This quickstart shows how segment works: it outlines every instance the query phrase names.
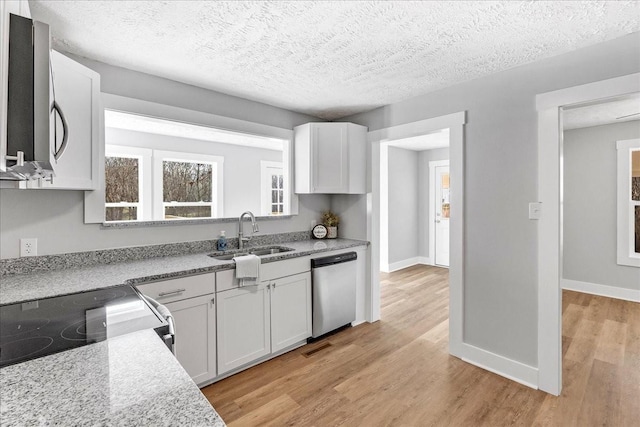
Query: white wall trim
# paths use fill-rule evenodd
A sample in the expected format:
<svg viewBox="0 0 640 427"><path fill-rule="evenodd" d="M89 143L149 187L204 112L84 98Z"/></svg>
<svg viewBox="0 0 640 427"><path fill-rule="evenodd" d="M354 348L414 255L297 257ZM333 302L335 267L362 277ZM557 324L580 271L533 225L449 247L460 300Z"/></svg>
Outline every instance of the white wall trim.
<svg viewBox="0 0 640 427"><path fill-rule="evenodd" d="M562 289L580 292L607 297L634 302L640 302L640 288L638 290L607 285L593 283L573 280L569 279L562 279Z"/></svg>
<svg viewBox="0 0 640 427"><path fill-rule="evenodd" d="M428 244L429 252L429 257L432 258L435 264L435 233L436 235L435 226L435 219L436 205L435 201L436 193L435 185L436 177L435 179L436 167L441 166L450 166L450 160L438 160L434 161L429 161L428 165L429 167L429 240Z"/></svg>
<svg viewBox="0 0 640 427"><path fill-rule="evenodd" d="M635 219L633 211L634 207L640 205L640 202L631 200L632 151L640 149L640 139L631 139L616 141L617 161L616 175L617 179L616 191L617 199L617 237L616 241L617 253L617 264L634 267L640 267L640 255L635 250L635 242L634 238L635 234Z"/></svg>
<svg viewBox="0 0 640 427"><path fill-rule="evenodd" d="M536 105L538 113L538 201L542 203L541 217L538 224L538 385L540 389L558 396L562 388L562 330L562 300L560 282L562 275L562 178L561 172L562 130L560 107L624 95L640 91L640 72L624 76L536 95Z"/></svg>
<svg viewBox="0 0 640 427"><path fill-rule="evenodd" d="M432 258L428 257L414 257L391 263L385 263L381 261L380 266L380 271L385 273L389 273L393 272L416 265L425 265L434 266ZM442 267L441 265L437 267ZM442 268L447 268L446 266Z"/></svg>
<svg viewBox="0 0 640 427"><path fill-rule="evenodd" d="M433 266L435 265L432 257L420 257L422 256L418 257L418 264Z"/></svg>
<svg viewBox="0 0 640 427"><path fill-rule="evenodd" d="M391 263L387 265L388 269L389 270L385 272L392 272L396 271L416 265L420 264L419 257L414 257Z"/></svg>
<svg viewBox="0 0 640 427"><path fill-rule="evenodd" d="M380 227L380 259L381 271L386 272L390 272L389 261L389 182L389 160L388 156L389 146L385 143L381 143L380 146Z"/></svg>
<svg viewBox="0 0 640 427"><path fill-rule="evenodd" d="M381 210L380 161L381 143L391 140L411 137L448 128L450 132L450 172L452 191L451 209L450 248L451 257L449 281L450 285L449 332L449 353L459 357L463 334L464 240L464 127L466 121L466 111L372 131L367 134L370 147L368 158L367 182L371 185L371 196L368 200L367 225L367 235L371 242L371 261L369 270L371 287L368 294L370 307L368 313L370 322L380 320L380 220Z"/></svg>
<svg viewBox="0 0 640 427"><path fill-rule="evenodd" d="M463 342L461 359L467 362L484 369L507 378L534 389L538 389L538 369L533 367L482 349Z"/></svg>

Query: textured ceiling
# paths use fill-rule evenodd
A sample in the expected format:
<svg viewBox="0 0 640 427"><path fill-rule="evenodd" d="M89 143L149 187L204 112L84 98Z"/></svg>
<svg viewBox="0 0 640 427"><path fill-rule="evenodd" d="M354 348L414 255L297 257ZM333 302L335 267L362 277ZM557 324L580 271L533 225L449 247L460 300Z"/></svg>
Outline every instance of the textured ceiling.
<svg viewBox="0 0 640 427"><path fill-rule="evenodd" d="M30 0L33 17L51 24L55 48L107 63L160 76L331 120L416 96L458 83L618 37L640 30L640 14L638 1L345 1L336 2L322 1L38 1Z"/></svg>
<svg viewBox="0 0 640 427"><path fill-rule="evenodd" d="M640 94L634 94L634 95L606 102L596 103L584 106L567 109L563 111L563 129L567 130L630 121L635 121L640 120Z"/></svg>

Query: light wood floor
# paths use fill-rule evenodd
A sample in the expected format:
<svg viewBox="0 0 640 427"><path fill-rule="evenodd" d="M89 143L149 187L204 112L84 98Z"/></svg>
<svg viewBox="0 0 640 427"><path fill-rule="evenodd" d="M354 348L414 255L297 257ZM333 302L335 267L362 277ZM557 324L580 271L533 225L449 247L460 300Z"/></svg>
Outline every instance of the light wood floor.
<svg viewBox="0 0 640 427"><path fill-rule="evenodd" d="M291 352L207 387L202 390L229 426L432 426L530 426L639 426L640 420L640 304L565 291L563 295L563 318L564 390L559 398L521 385L466 363L448 354L448 270L424 266L415 266L381 277L382 320L373 324L363 324Z"/></svg>

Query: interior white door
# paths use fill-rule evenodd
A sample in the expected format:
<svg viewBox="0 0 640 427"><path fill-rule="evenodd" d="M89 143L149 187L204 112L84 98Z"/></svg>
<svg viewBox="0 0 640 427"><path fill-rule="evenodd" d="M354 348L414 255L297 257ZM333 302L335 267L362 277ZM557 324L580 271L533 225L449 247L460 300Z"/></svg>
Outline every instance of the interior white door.
<svg viewBox="0 0 640 427"><path fill-rule="evenodd" d="M435 198L434 202L435 210L435 264L448 267L449 265L449 230L450 208L449 170L449 166L437 166L435 169Z"/></svg>

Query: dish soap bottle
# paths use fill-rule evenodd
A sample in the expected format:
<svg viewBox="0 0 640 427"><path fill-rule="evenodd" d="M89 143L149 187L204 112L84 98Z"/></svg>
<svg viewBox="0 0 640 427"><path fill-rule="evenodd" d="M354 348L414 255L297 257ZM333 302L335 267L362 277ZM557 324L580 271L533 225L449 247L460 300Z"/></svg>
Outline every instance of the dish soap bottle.
<svg viewBox="0 0 640 427"><path fill-rule="evenodd" d="M220 235L217 241L217 250L220 251L226 251L227 249L227 241L224 230L220 230Z"/></svg>

